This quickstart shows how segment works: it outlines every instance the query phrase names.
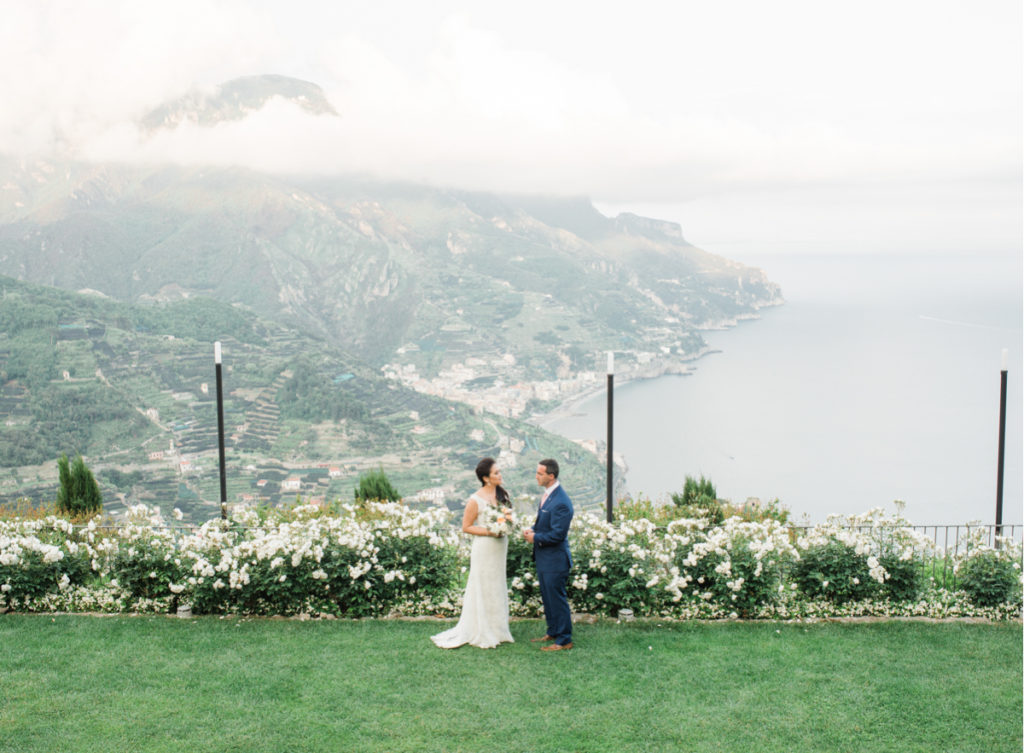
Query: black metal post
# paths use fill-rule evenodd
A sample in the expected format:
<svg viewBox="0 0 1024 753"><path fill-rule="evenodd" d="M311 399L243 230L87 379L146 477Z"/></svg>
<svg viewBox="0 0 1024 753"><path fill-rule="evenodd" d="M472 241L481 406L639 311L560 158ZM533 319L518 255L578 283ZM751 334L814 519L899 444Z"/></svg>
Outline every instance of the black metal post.
<svg viewBox="0 0 1024 753"><path fill-rule="evenodd" d="M218 340L215 344L215 365L217 400L219 459L220 487L220 496L221 518L225 520L227 516L226 503L226 480L225 457L224 417L223 408L222 383L221 344Z"/></svg>
<svg viewBox="0 0 1024 753"><path fill-rule="evenodd" d="M614 471L613 450L613 385L614 381L613 364L613 353L609 352L608 357L607 390L607 477L606 510L607 522L612 524L613 518Z"/></svg>
<svg viewBox="0 0 1024 753"><path fill-rule="evenodd" d="M1002 535L1003 490L1004 474L1005 441L1006 419L1007 385L1007 349L1002 350L1002 363L1000 375L1000 404L997 473L997 489L996 494L995 533L997 537ZM995 545L999 546L998 537Z"/></svg>

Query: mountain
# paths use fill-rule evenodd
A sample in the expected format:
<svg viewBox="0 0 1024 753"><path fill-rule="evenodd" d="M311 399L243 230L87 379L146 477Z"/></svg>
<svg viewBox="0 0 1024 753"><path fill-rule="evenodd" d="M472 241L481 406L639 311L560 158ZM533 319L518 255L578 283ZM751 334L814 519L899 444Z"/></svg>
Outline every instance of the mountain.
<svg viewBox="0 0 1024 753"><path fill-rule="evenodd" d="M285 178L233 168L130 167L113 165L0 164L0 274L72 290L91 289L125 301L168 300L199 294L246 306L258 314L335 342L379 366L392 361L399 346L417 344L435 355L415 361L420 370L432 375L472 354L515 353L512 381L552 379L566 358L575 369L595 368L597 352L614 348L624 369L645 362L686 359L702 351L699 329L733 322L779 300L779 290L762 272L701 251L685 241L677 225L627 215L605 219L584 199L503 196L337 178Z"/></svg>
<svg viewBox="0 0 1024 753"><path fill-rule="evenodd" d="M223 341L223 387L228 501L278 503L313 499L350 500L360 474L381 466L409 501L424 490L423 500L461 501L478 485L472 471L481 456L500 457L508 486L515 494L533 491L536 462L545 457L561 457L581 505L598 505L603 498L603 469L596 456L567 440L520 421L484 413L403 387L331 344L261 319L241 308L200 296L165 304L133 304L0 278L0 464L7 470L0 484L0 503L12 504L20 497L52 502L56 489L56 458L62 453L84 455L103 489L106 510L115 513L138 501L183 510L188 519L202 521L218 513L220 500L214 340Z"/></svg>
<svg viewBox="0 0 1024 753"><path fill-rule="evenodd" d="M162 129L174 129L184 122L191 122L203 126L210 126L223 122L243 119L252 113L261 109L267 102L276 97L293 104L312 115L337 115L337 112L327 99L322 89L316 84L285 76L268 74L234 79L210 91L192 91L173 101L164 104L152 110L142 118L141 125L144 132L150 133Z"/></svg>
<svg viewBox="0 0 1024 753"><path fill-rule="evenodd" d="M157 444L185 441L175 427L201 424L179 406L209 402L172 374L199 358L213 340L232 341L238 355L231 367L248 379L235 395L239 425L258 425L245 400L278 417L275 438L255 447L242 438L235 450L253 453L251 465L288 456L290 463L337 462L350 469L380 462L395 473L411 473L417 490L452 475L486 446L515 461L556 440L521 423L602 384L606 350L615 352L616 372L626 379L689 369L687 364L707 350L700 330L728 326L782 300L780 290L763 273L688 244L678 224L627 214L606 218L584 197L507 195L353 177L268 174L242 168L14 160L0 156L0 274L13 308L0 340L8 435L0 438L0 462L25 469L61 447L114 463L119 452L138 465L135 431L149 438L157 422L138 420L152 410L174 412ZM189 123L207 126L245 117L280 98L317 118L338 116L317 85L284 77L258 76L232 81L211 92L193 92L152 111L139 126L144 134ZM77 378L97 383L79 400L89 431L55 419L62 394ZM580 481L600 499L600 471ZM78 345L64 346L67 333L86 333ZM39 445L10 436L26 429ZM138 377L158 363L162 376ZM447 428L438 436L427 414ZM27 488L18 480L0 494ZM56 318L44 316L47 305L58 308ZM388 432L376 419L390 415ZM431 456L426 439L440 442ZM424 470L412 473L406 457Z"/></svg>

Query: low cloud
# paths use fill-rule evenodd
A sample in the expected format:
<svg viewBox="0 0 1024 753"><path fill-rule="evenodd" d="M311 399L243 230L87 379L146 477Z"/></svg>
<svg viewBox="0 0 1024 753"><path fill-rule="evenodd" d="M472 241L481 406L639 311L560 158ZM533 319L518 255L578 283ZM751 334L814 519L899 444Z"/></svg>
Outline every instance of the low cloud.
<svg viewBox="0 0 1024 753"><path fill-rule="evenodd" d="M172 7L127 0L100 4L15 0L0 33L0 84L8 97L0 116L0 153L106 160L242 165L271 171L363 174L479 189L588 195L606 202L681 202L725 193L883 186L989 183L997 189L1020 181L1021 74L1002 67L1019 61L1020 39L1002 29L1020 13L1003 0L988 0L968 13L946 13L916 0L868 4L853 15L794 0L770 12L756 3L741 4L742 14L639 1L630 18L617 20L585 12L552 16L552 32L565 25L555 44L535 31L539 9L527 1L522 14L478 18L472 8L436 19L417 6L374 25L346 8L298 0L290 16L272 2L183 0ZM321 85L340 116L313 116L276 99L243 121L146 133L137 124L148 110L194 89L261 72L293 75ZM954 34L963 49L949 48Z"/></svg>

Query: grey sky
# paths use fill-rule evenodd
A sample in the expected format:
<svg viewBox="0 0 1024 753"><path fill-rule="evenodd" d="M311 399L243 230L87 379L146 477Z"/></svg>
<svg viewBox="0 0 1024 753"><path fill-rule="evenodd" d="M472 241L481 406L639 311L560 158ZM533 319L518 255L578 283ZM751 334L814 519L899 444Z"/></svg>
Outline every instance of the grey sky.
<svg viewBox="0 0 1024 753"><path fill-rule="evenodd" d="M468 0L343 2L253 0L153 2L7 0L0 32L1 152L21 154L69 153L83 158L234 162L270 169L358 172L474 188L588 195L607 211L631 209L683 222L686 237L712 251L747 255L763 251L962 251L1019 253L1021 243L1022 15L1019 0L868 0L855 4L801 0L708 2L472 2ZM322 85L342 117L317 121L280 102L244 123L209 129L187 128L145 139L133 125L144 111L191 88L255 73L278 73L306 78Z"/></svg>

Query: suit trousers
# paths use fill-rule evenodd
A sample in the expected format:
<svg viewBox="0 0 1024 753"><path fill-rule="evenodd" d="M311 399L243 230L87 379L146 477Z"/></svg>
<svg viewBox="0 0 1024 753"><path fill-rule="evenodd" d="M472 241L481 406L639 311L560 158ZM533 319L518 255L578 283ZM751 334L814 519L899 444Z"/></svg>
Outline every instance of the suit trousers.
<svg viewBox="0 0 1024 753"><path fill-rule="evenodd" d="M563 645L572 641L572 632L571 611L567 595L567 581L569 574L569 570L551 572L539 570L537 574L547 627L547 635L555 639L556 643Z"/></svg>

